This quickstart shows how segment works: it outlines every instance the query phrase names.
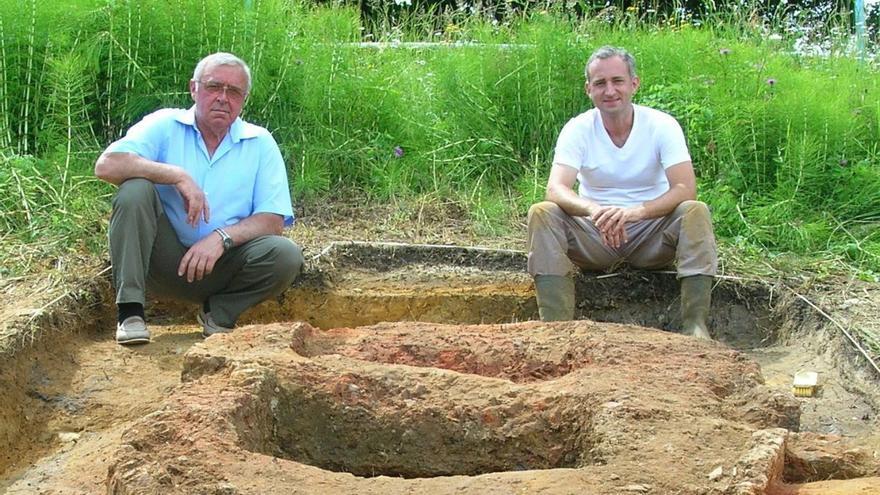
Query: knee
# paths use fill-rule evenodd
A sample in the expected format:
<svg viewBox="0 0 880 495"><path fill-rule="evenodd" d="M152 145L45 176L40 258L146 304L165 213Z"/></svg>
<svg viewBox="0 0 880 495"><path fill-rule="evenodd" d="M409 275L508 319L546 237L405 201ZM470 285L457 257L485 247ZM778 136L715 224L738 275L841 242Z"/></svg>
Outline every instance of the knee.
<svg viewBox="0 0 880 495"><path fill-rule="evenodd" d="M142 178L133 178L127 180L120 185L113 202L114 207L136 204L140 204L150 199L151 195L155 194L154 184L149 180Z"/></svg>
<svg viewBox="0 0 880 495"><path fill-rule="evenodd" d="M677 212L680 216L681 221L680 225L679 238L693 246L700 246L700 249L707 248L714 250L714 231L709 208L705 203L698 201L684 201L678 208Z"/></svg>
<svg viewBox="0 0 880 495"><path fill-rule="evenodd" d="M553 222L555 218L560 218L566 214L556 203L549 201L542 201L531 206L528 213L527 222L530 227L534 227L547 224Z"/></svg>
<svg viewBox="0 0 880 495"><path fill-rule="evenodd" d="M705 202L694 200L686 200L679 204L676 209L678 214L685 218L697 218L708 219L712 217L709 209Z"/></svg>
<svg viewBox="0 0 880 495"><path fill-rule="evenodd" d="M274 260L272 269L279 284L286 286L291 284L301 272L304 263L304 259L301 248L291 240L281 236L273 236L273 242L270 249Z"/></svg>

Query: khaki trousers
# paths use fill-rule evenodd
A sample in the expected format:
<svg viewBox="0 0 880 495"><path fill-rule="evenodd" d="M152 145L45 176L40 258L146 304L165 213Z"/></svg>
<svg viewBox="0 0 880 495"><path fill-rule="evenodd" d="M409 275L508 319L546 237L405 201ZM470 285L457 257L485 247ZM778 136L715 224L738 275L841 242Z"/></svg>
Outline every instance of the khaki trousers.
<svg viewBox="0 0 880 495"><path fill-rule="evenodd" d="M213 320L221 326L232 327L242 312L261 301L278 295L288 287L300 272L303 264L302 250L294 243L283 236L268 235L256 238L240 246L233 247L218 260L210 274L201 280L190 283L177 275L178 266L188 248L181 243L166 216L153 183L145 179L129 179L121 184L114 200L109 230L111 259L117 304L134 302L145 304L147 290L156 295L198 303L208 302Z"/></svg>
<svg viewBox="0 0 880 495"><path fill-rule="evenodd" d="M716 245L709 211L705 203L697 201L684 201L670 214L664 217L631 223L626 226L628 241L616 249L604 245L598 230L589 218L568 216L556 203L545 201L531 206L528 216L528 270L531 275L568 275L572 269L572 263L580 268L595 271L608 270L625 263L640 269L663 269L675 263L678 278L700 275L715 275L717 271Z"/></svg>

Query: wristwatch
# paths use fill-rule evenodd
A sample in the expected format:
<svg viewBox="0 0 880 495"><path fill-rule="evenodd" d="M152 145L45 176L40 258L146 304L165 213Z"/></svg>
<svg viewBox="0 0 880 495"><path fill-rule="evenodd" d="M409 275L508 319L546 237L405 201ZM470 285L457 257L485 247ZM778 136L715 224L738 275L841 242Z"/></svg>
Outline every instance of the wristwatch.
<svg viewBox="0 0 880 495"><path fill-rule="evenodd" d="M229 249L233 247L234 243L232 238L221 228L216 228L218 229L213 230L218 233L222 239L222 243L225 254Z"/></svg>

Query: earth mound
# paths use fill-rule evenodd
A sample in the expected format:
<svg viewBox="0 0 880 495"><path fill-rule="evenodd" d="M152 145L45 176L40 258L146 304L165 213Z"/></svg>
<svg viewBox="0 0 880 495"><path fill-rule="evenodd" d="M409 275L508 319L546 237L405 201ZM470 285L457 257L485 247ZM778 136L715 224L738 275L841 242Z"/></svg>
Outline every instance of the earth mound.
<svg viewBox="0 0 880 495"><path fill-rule="evenodd" d="M403 493L766 493L783 478L787 432L798 428L799 410L797 400L765 387L757 365L738 352L714 343L635 326L575 321L550 324L537 322L465 326L422 323L394 323L320 331L305 323L255 325L196 344L184 358L183 383L159 410L135 423L127 432L111 464L107 480L109 493Z"/></svg>

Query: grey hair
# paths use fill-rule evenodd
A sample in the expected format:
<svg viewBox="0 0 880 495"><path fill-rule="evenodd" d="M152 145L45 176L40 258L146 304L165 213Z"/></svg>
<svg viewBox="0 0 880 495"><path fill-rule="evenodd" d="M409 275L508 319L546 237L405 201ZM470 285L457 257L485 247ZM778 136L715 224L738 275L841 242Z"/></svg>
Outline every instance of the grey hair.
<svg viewBox="0 0 880 495"><path fill-rule="evenodd" d="M626 63L630 77L635 79L636 75L636 63L634 57L626 50L622 48L607 45L601 47L594 51L588 60L584 70L585 77L589 82L589 66L596 60L602 60L614 57L619 57Z"/></svg>
<svg viewBox="0 0 880 495"><path fill-rule="evenodd" d="M245 90L248 94L250 90L252 81L250 69L246 63L238 57L230 53L224 52L218 52L209 55L200 60L196 66L194 71L193 78L196 81L200 81L205 70L210 66L236 66L242 69L246 76L247 86Z"/></svg>

